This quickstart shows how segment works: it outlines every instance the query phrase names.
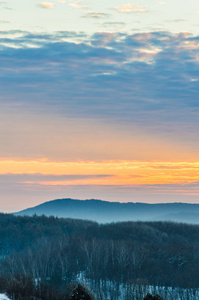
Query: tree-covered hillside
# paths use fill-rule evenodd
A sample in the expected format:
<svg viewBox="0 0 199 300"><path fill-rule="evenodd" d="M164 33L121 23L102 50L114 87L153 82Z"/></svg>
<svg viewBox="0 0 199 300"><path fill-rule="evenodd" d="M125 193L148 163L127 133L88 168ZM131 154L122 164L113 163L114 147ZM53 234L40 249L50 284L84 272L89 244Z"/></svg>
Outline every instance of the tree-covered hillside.
<svg viewBox="0 0 199 300"><path fill-rule="evenodd" d="M18 217L7 214L0 214L0 274L22 274L50 280L52 284L59 285L64 281L69 281L80 274L97 282L104 280L123 282L133 282L138 279L148 284L162 286L199 287L199 226L164 222L129 222L106 224L102 225L94 222L41 216L25 217Z"/></svg>

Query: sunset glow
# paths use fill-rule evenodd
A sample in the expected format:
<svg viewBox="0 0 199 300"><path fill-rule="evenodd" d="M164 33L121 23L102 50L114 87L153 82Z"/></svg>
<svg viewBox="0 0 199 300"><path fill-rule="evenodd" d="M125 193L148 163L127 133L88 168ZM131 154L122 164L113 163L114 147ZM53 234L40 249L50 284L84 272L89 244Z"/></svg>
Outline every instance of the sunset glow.
<svg viewBox="0 0 199 300"><path fill-rule="evenodd" d="M168 0L163 2L142 0L138 2L75 0L40 2L20 0L0 3L2 14L0 22L0 75L0 187L1 197L0 204L3 211L17 210L59 197L80 199L97 198L109 201L154 202L199 202L199 99L199 42L198 19L199 3L193 0L180 2Z"/></svg>
<svg viewBox="0 0 199 300"><path fill-rule="evenodd" d="M162 162L149 162L125 161L83 162L53 162L43 159L45 160L31 161L0 161L0 174L35 174L52 175L56 176L61 175L92 175L92 178L82 179L77 179L50 181L38 181L39 184L44 185L135 185L158 184L172 184L181 183L185 184L190 183L197 182L199 178L199 162L180 162L176 163ZM35 182L26 182L30 184Z"/></svg>

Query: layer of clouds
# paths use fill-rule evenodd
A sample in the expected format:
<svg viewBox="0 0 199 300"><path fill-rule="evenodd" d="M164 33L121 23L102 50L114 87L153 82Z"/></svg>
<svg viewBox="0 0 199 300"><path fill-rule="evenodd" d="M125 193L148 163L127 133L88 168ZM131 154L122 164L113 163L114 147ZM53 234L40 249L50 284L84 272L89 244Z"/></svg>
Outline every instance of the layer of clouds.
<svg viewBox="0 0 199 300"><path fill-rule="evenodd" d="M1 89L0 95L1 105L10 105L21 110L34 110L56 113L73 117L92 118L113 122L130 124L143 127L146 132L150 131L157 135L170 138L190 146L194 149L193 145L198 146L197 133L199 129L198 115L199 103L198 99L199 87L198 83L199 79L199 37L184 32L177 34L162 31L152 32L146 32L129 35L122 33L111 33L101 32L88 37L84 33L66 32L58 32L54 34L33 34L29 32L12 31L1 33L0 63Z"/></svg>
<svg viewBox="0 0 199 300"><path fill-rule="evenodd" d="M0 189L1 195L0 206L2 212L12 212L37 205L43 202L55 199L62 198L87 199L100 199L109 201L132 202L158 203L163 202L167 203L170 202L179 202L198 203L199 187L199 183L189 184L152 185L140 186L78 186L44 186L34 183L23 183L23 181L47 179L53 179L53 176L47 176L43 177L40 175L25 175L6 175L0 176Z"/></svg>
<svg viewBox="0 0 199 300"><path fill-rule="evenodd" d="M0 55L0 93L1 115L0 125L1 151L6 155L25 157L25 153L32 156L37 154L45 156L49 147L53 153L51 157L69 158L68 148L75 155L74 159L81 159L84 151L90 159L96 159L93 155L107 159L111 157L121 159L121 152L129 159L140 159L133 151L137 150L143 158L144 152L151 157L158 158L158 142L162 145L161 152L174 157L174 151L167 141L176 142L179 146L179 150L175 157L180 157L187 146L189 159L192 160L198 157L199 105L199 37L185 32L177 34L161 31L132 34L102 32L89 36L82 32L57 32L53 34L14 31L1 32ZM8 175L0 176L0 187L2 199L1 210L13 209L17 199L16 210L59 197L90 198L99 198L107 200L142 201L146 202L175 201L198 201L199 187L197 182L190 184L131 186L132 187L112 186L41 186L38 181L69 181L89 178L84 176L55 176L25 175ZM108 133L106 123L119 126L125 130L119 132L118 127ZM96 119L98 126L93 122L84 127L82 120ZM77 127L69 122L61 123L64 118L77 122ZM141 135L139 131L141 127L146 134ZM135 137L135 131L140 138ZM149 135L153 133L154 140ZM147 135L150 137L146 142Z"/></svg>
<svg viewBox="0 0 199 300"><path fill-rule="evenodd" d="M86 179L98 178L100 179L110 177L111 175L60 175L53 175L33 174L11 174L7 173L9 174L3 174L5 175L0 174L0 178L1 190L4 188L10 188L16 185L19 185L24 186L28 184L39 184L37 183L42 182L46 181L50 183L50 182L63 181L85 180Z"/></svg>

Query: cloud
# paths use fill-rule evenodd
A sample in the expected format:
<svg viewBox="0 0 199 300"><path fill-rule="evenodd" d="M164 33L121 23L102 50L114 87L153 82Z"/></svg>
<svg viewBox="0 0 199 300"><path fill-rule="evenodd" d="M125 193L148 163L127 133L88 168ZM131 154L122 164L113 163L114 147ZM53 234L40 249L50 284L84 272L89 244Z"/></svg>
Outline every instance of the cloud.
<svg viewBox="0 0 199 300"><path fill-rule="evenodd" d="M54 4L49 2L43 2L39 4L40 8L46 9L50 9L54 7Z"/></svg>
<svg viewBox="0 0 199 300"><path fill-rule="evenodd" d="M13 9L7 6L8 2L4 1L1 1L0 4L1 8L8 10L12 10Z"/></svg>
<svg viewBox="0 0 199 300"><path fill-rule="evenodd" d="M135 4L126 4L124 5L119 7L115 7L115 8L118 12L125 13L136 13L147 12L147 10L142 6Z"/></svg>
<svg viewBox="0 0 199 300"><path fill-rule="evenodd" d="M83 9L88 8L86 6L82 6L77 3L69 3L68 5L76 9Z"/></svg>
<svg viewBox="0 0 199 300"><path fill-rule="evenodd" d="M81 17L85 18L83 17L88 17L97 19L101 18L105 18L109 16L109 14L99 12L93 11L87 11L83 13L86 15Z"/></svg>
<svg viewBox="0 0 199 300"><path fill-rule="evenodd" d="M138 161L119 161L115 160L109 161L69 161L62 161L36 160L0 160L1 173L0 178L11 178L15 175L18 176L22 181L25 173L30 179L24 183L33 183L35 182L46 185L116 185L124 185L129 186L133 185L140 186L138 185L179 184L183 184L198 183L199 162L160 162Z"/></svg>
<svg viewBox="0 0 199 300"><path fill-rule="evenodd" d="M184 162L179 163L157 162L115 162L101 162L102 170L105 165L113 175L99 174L100 170L100 162L87 162L92 168L93 175L80 174L80 175L69 174L65 175L41 174L37 173L33 174L8 174L0 175L0 187L2 199L10 199L1 203L1 210L16 210L46 201L51 199L72 197L77 199L96 198L112 201L155 202L175 202L179 201L184 202L197 202L199 191L199 184L197 175L199 167L198 162L194 163ZM81 168L81 164L74 162L75 165ZM90 168L82 168L86 173ZM55 165L57 162L49 162ZM161 177L165 181L161 183ZM27 167L30 162L26 161ZM10 204L12 209L8 208ZM84 166L87 164L84 161ZM128 174L125 177L124 173ZM170 179L173 178L174 182Z"/></svg>
<svg viewBox="0 0 199 300"><path fill-rule="evenodd" d="M0 23L5 24L9 24L10 22L9 21L1 20L0 19Z"/></svg>
<svg viewBox="0 0 199 300"><path fill-rule="evenodd" d="M187 22L187 20L183 19L176 19L174 20L169 20L168 22L180 23Z"/></svg>
<svg viewBox="0 0 199 300"><path fill-rule="evenodd" d="M5 175L0 174L0 183L3 184L8 185L12 184L13 185L17 183L18 184L23 185L31 182L32 184L36 184L39 182L43 182L48 181L49 183L52 182L57 182L66 180L69 182L71 181L91 179L96 178L100 179L104 178L111 177L111 175L58 175L48 174L46 175L38 173L32 174L14 174L8 173L10 174L3 174Z"/></svg>
<svg viewBox="0 0 199 300"><path fill-rule="evenodd" d="M112 26L110 27L119 27L117 26L122 27L126 25L126 23L124 22L105 22L101 25L103 26L108 27Z"/></svg>
<svg viewBox="0 0 199 300"><path fill-rule="evenodd" d="M124 157L139 159L143 156L148 159L175 157L197 159L199 143L197 138L199 127L198 117L199 113L198 92L199 66L198 61L199 37L187 33L173 34L165 31L143 32L132 34L99 32L91 36L82 33L68 32L58 32L54 34L33 34L29 32L14 31L1 33L0 69L1 79L0 97L1 101L1 124L0 129L1 143L1 155L5 157L20 156L22 152L28 158L32 150L37 158L41 154L54 159L58 156L65 159L67 157L88 159L89 155L93 160L98 156L104 159L120 159ZM26 111L34 111L38 121L32 120ZM60 124L60 130L56 131L59 121L63 118L67 120ZM71 118L75 120L77 125L68 123ZM84 146L85 140L87 149L81 150L80 144ZM82 127L83 120L88 123ZM72 128L71 134L66 128ZM120 143L117 147L117 136ZM81 138L77 135L81 131ZM93 118L97 123L92 123ZM105 141L107 146L102 146Z"/></svg>

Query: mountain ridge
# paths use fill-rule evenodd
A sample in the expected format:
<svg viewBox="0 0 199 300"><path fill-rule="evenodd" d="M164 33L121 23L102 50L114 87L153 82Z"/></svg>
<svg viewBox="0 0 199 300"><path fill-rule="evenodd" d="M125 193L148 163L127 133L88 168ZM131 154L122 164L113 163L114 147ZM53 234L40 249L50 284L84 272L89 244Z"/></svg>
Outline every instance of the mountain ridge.
<svg viewBox="0 0 199 300"><path fill-rule="evenodd" d="M184 203L180 202L166 203L155 203L155 204L136 202L112 202L96 199L88 199L82 200L67 198L62 198L48 201L33 207L28 208L15 213L13 215L24 215L31 216L35 214L40 215L52 216L66 218L84 219L89 220L96 221L100 223L105 223L121 221L172 221L190 223L199 223L199 204Z"/></svg>

